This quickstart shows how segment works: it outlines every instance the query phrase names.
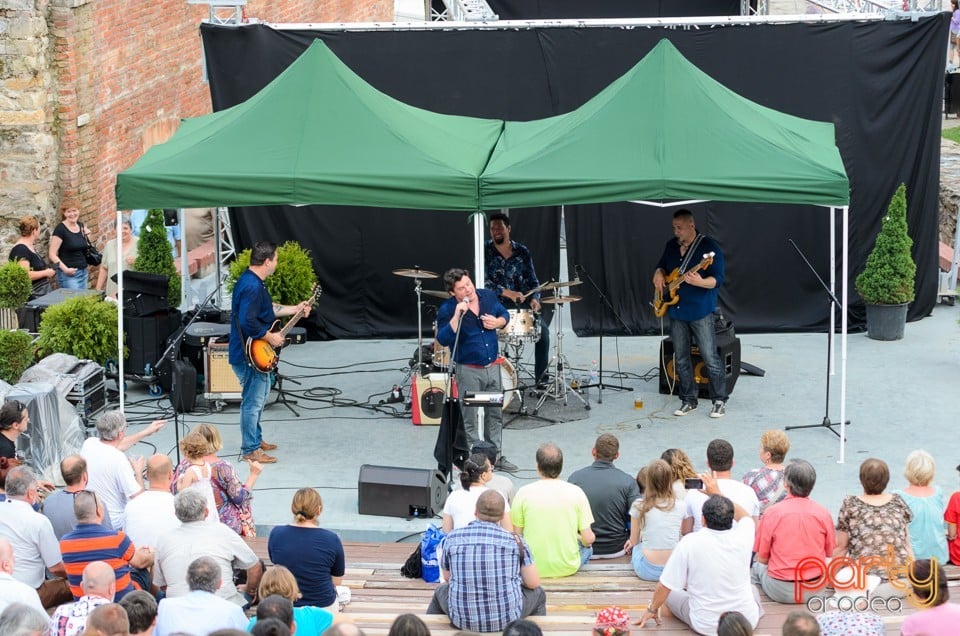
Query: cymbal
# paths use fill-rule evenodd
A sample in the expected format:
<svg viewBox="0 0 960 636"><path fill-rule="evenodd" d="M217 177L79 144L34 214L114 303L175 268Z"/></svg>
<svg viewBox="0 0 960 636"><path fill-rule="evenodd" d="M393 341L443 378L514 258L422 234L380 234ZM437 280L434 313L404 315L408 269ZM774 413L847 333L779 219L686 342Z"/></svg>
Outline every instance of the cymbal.
<svg viewBox="0 0 960 636"><path fill-rule="evenodd" d="M442 299L446 299L451 297L449 293L445 291L437 290L421 290L422 294Z"/></svg>
<svg viewBox="0 0 960 636"><path fill-rule="evenodd" d="M584 281L578 280L574 280L572 281L552 281L545 284L541 286L541 290L545 291L550 290L559 289L563 287L569 287L579 285Z"/></svg>
<svg viewBox="0 0 960 636"><path fill-rule="evenodd" d="M406 277L424 279L432 279L440 277L437 273L432 272L415 267L416 268L404 269L396 269L392 271L393 274Z"/></svg>
<svg viewBox="0 0 960 636"><path fill-rule="evenodd" d="M582 297L578 296L569 295L565 296L547 297L541 299L541 303L548 304L562 304L572 302L576 302L582 300Z"/></svg>

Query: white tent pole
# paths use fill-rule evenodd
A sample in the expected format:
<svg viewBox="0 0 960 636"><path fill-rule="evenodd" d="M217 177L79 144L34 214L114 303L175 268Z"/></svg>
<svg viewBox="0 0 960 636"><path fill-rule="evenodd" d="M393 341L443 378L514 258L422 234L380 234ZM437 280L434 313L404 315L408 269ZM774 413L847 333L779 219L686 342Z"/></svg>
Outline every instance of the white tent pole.
<svg viewBox="0 0 960 636"><path fill-rule="evenodd" d="M842 284L841 307L841 384L840 407L840 454L839 463L845 463L845 435L846 413L847 348L848 331L847 327L848 287L849 245L849 206L843 206L842 211L843 218L842 231L843 248L842 257Z"/></svg>
<svg viewBox="0 0 960 636"><path fill-rule="evenodd" d="M836 214L837 208L832 205L829 209L829 225L830 247L829 261L830 263L829 271L830 291L836 299L836 234L835 230ZM828 352L829 364L828 363L829 370L828 375L835 375L835 345L832 338L830 340L830 351ZM834 335L836 324L836 310L835 303L831 303L830 308L829 325L830 333Z"/></svg>
<svg viewBox="0 0 960 636"><path fill-rule="evenodd" d="M123 345L124 325L122 308L123 292L123 257L122 234L123 216L121 211L117 209L116 220L116 261L118 265L117 280L117 304L116 304L118 319L117 376L119 407L120 411L124 413L125 401Z"/></svg>
<svg viewBox="0 0 960 636"><path fill-rule="evenodd" d="M475 257L474 268L472 279L476 288L483 288L485 280L485 253L484 249L485 227L485 215L478 211L473 215L474 239L474 253ZM485 431L484 423L485 409L479 407L478 412L478 434L480 439L484 439ZM452 360L450 364L454 364Z"/></svg>

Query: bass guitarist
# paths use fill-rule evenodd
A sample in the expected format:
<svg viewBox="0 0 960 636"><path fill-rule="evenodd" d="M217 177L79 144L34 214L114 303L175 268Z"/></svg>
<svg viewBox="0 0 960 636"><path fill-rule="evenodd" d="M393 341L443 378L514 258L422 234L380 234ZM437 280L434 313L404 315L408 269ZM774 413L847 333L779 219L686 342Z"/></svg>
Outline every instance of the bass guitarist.
<svg viewBox="0 0 960 636"><path fill-rule="evenodd" d="M673 414L681 418L698 407L698 393L691 356L691 346L695 340L709 376L709 393L712 404L710 418L723 418L728 397L723 366L716 347L715 316L719 288L724 281L724 257L719 245L711 238L697 232L692 211L680 209L674 213L672 223L674 237L667 242L653 277L653 282L659 296L663 294L670 278L680 276L683 282L674 292L680 300L669 306L670 332L674 350L676 372L679 379L679 396L682 404ZM700 259L712 252L712 263L697 270Z"/></svg>
<svg viewBox="0 0 960 636"><path fill-rule="evenodd" d="M271 375L258 370L248 361L245 351L245 344L248 338L262 338L275 348L283 345L283 335L269 331L276 318L293 315L301 311L307 317L311 309L311 300L305 301L297 305L282 305L273 303L264 283L265 279L275 272L277 265L277 244L261 240L251 249L250 266L239 277L233 289L231 325L229 348L229 361L242 386L240 416L241 440L241 461L257 461L262 464L276 463L277 459L263 451L274 450L277 446L262 440L261 417L271 388Z"/></svg>

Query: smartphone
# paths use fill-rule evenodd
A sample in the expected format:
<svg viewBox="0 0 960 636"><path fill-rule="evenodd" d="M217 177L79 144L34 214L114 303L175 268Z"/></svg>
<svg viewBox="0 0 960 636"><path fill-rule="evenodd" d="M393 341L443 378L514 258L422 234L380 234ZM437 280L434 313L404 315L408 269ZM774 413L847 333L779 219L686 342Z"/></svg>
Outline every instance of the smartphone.
<svg viewBox="0 0 960 636"><path fill-rule="evenodd" d="M700 478L686 478L684 481L684 485L685 489L692 490L699 490L703 488L703 480Z"/></svg>

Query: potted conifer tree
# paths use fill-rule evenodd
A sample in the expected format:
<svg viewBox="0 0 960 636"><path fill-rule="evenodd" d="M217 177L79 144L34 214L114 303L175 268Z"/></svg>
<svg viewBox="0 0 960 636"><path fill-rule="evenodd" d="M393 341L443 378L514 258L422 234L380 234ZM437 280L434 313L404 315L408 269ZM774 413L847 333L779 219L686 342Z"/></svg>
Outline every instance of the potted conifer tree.
<svg viewBox="0 0 960 636"><path fill-rule="evenodd" d="M911 252L913 242L908 233L906 192L905 185L901 184L892 198L874 247L869 255L864 269L855 281L856 288L866 305L867 332L870 338L880 340L898 340L903 338L908 304L914 300L916 268Z"/></svg>
<svg viewBox="0 0 960 636"><path fill-rule="evenodd" d="M10 261L0 267L0 329L16 329L20 326L16 310L22 308L28 299L32 291L32 284L26 270L20 264Z"/></svg>

